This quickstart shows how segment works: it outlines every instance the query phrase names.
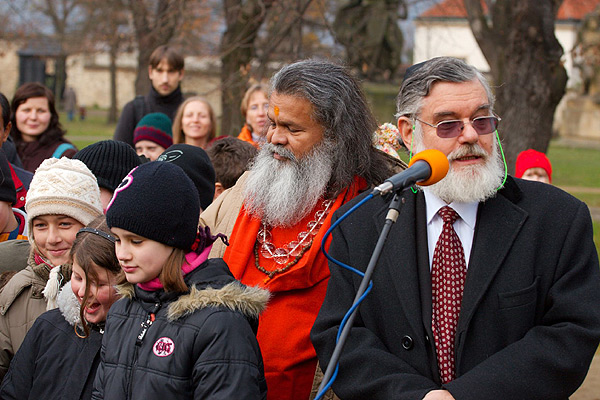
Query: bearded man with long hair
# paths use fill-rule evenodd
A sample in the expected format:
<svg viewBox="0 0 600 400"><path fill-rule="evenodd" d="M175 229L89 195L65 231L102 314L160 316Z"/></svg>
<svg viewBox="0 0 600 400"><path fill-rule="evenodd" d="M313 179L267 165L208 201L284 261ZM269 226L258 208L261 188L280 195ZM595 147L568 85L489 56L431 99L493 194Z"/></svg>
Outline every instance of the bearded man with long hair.
<svg viewBox="0 0 600 400"><path fill-rule="evenodd" d="M373 147L372 136L377 124L358 82L345 68L329 62L305 60L284 67L272 77L268 113L267 142L261 148L249 171L243 175L235 186L221 195L202 215L201 221L213 231L228 234L230 247L216 245L211 252L211 257L223 257L236 278L246 285L257 285L270 290L272 295L268 308L261 316L257 335L263 356L268 388L268 400L308 400L317 361L315 352L309 338L309 333L325 295L330 273L326 259L320 251L321 242L329 226L334 211L363 191L381 182L393 174L394 160Z"/></svg>

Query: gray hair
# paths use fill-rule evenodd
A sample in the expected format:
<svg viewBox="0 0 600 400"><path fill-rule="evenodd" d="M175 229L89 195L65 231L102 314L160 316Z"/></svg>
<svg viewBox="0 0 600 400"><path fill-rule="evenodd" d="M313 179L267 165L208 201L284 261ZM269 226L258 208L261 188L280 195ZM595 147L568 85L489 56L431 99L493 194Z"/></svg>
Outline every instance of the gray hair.
<svg viewBox="0 0 600 400"><path fill-rule="evenodd" d="M459 59L451 57L436 57L408 69L398 95L396 105L397 110L396 117L407 116L415 116L419 114L421 110L423 100L429 93L433 84L437 82L452 82L457 83L468 82L477 79L483 86L486 92L490 106L490 111L493 111L493 107L495 100L494 96L487 80L476 68Z"/></svg>
<svg viewBox="0 0 600 400"><path fill-rule="evenodd" d="M312 104L313 112L311 117L324 128L324 138L334 143L332 176L328 186L328 196L335 196L351 184L355 176L364 177L369 185L376 184L387 178L390 174L389 163L382 161L381 156L372 145L372 135L377 127L377 123L358 81L342 66L330 62L310 59L301 61L285 66L271 78L271 91L281 95L288 95L306 99Z"/></svg>

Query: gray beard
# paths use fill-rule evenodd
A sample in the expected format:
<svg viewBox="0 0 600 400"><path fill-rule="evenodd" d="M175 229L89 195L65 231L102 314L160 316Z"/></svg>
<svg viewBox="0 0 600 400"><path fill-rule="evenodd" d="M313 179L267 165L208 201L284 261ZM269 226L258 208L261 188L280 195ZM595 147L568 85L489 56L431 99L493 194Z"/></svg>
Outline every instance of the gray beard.
<svg viewBox="0 0 600 400"><path fill-rule="evenodd" d="M482 147L477 144L472 144L463 145L449 154L448 158L450 166L447 176L437 183L426 187L430 192L447 203L458 202L466 203L475 202L482 202L494 196L501 185L504 177L504 166L498 150L498 144L495 140L491 155L486 152ZM453 170L452 165L452 161L468 154L472 154L484 157L485 161L484 165L476 165L463 167L459 170ZM414 135L415 147L415 153L424 150L422 142L422 136L418 135Z"/></svg>
<svg viewBox="0 0 600 400"><path fill-rule="evenodd" d="M291 227L306 217L324 195L333 170L333 163L331 155L332 146L326 139L298 161L291 151L281 146L268 143L263 144L251 167L244 191L244 205L248 213L260 219L265 223L273 227ZM278 160L273 157L274 152L288 159L284 161Z"/></svg>

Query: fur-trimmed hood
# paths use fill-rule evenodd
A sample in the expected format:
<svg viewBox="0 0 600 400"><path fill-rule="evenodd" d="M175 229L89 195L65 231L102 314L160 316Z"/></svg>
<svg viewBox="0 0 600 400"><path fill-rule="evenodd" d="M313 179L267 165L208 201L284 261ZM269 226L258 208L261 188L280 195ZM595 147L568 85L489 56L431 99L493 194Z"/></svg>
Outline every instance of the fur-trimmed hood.
<svg viewBox="0 0 600 400"><path fill-rule="evenodd" d="M246 286L237 281L235 281L218 288L209 287L198 289L196 285L191 285L190 292L179 297L168 305L167 317L169 321L173 321L189 315L193 313L197 310L209 307L225 307L233 311L241 312L247 317L254 318L258 318L259 314L264 311L266 307L271 295L268 290L257 287ZM121 285L117 286L117 291L123 298L133 299L135 296L134 284L126 283Z"/></svg>
<svg viewBox="0 0 600 400"><path fill-rule="evenodd" d="M80 305L77 298L73 292L71 285L71 281L68 281L62 288L59 293L57 297L57 305L63 316L68 323L72 326L81 325L80 316Z"/></svg>

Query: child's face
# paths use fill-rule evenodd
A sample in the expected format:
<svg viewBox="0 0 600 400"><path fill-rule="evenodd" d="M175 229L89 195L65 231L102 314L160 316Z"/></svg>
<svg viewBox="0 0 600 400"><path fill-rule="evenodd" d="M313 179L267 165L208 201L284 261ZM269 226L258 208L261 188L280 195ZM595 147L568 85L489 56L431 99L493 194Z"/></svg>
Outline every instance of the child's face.
<svg viewBox="0 0 600 400"><path fill-rule="evenodd" d="M89 293L86 305L84 309L84 317L87 322L97 324L105 321L109 310L112 305L118 298L115 287L116 281L116 276L107 270L96 265L92 264L93 271L98 278L97 282L90 280L89 287ZM81 306L85 295L86 285L86 276L84 271L74 259L72 267L72 274L71 283L72 289Z"/></svg>
<svg viewBox="0 0 600 400"><path fill-rule="evenodd" d="M158 277L162 269L174 248L163 244L159 242L145 238L120 228L114 227L110 230L118 239L115 245L116 253L118 259L125 274L127 281L134 284L148 282Z"/></svg>
<svg viewBox="0 0 600 400"><path fill-rule="evenodd" d="M78 221L65 215L42 215L34 218L32 222L32 232L35 243L39 252L55 266L61 265L69 261L69 253L77 233L84 225Z"/></svg>
<svg viewBox="0 0 600 400"><path fill-rule="evenodd" d="M534 167L536 168L531 168L526 170L523 174L522 179L526 180L543 182L544 183L550 183L550 181L549 177L547 173L544 169L539 167Z"/></svg>
<svg viewBox="0 0 600 400"><path fill-rule="evenodd" d="M18 225L16 220L12 211L12 207L10 203L4 201L0 201L0 233L10 232L14 230Z"/></svg>
<svg viewBox="0 0 600 400"><path fill-rule="evenodd" d="M135 145L135 149L138 156L143 155L150 159L150 161L155 161L165 150L165 148L152 141L148 140L139 140Z"/></svg>

